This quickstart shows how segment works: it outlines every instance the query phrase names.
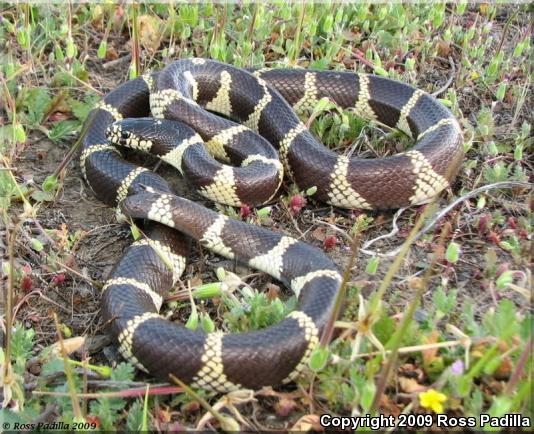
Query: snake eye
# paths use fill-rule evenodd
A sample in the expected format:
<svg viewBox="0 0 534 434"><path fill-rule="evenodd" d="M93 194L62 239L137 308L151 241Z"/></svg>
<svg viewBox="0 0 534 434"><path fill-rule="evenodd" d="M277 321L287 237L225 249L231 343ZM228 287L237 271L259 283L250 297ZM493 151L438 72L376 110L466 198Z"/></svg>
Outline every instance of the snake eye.
<svg viewBox="0 0 534 434"><path fill-rule="evenodd" d="M121 134L121 138L124 139L128 139L129 137L129 133L125 131L122 131Z"/></svg>

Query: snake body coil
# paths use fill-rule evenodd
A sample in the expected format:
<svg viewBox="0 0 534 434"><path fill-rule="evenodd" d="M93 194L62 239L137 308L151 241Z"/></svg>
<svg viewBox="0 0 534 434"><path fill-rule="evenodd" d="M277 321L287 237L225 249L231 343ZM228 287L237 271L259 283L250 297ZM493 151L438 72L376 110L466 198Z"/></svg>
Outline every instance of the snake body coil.
<svg viewBox="0 0 534 434"><path fill-rule="evenodd" d="M97 197L131 217L155 221L147 227L148 238L132 243L104 285L102 306L104 317L118 341L120 352L142 370L166 379L171 373L186 383L221 392L244 387L257 388L293 380L304 369L331 312L341 280L338 270L322 251L289 237L225 217L172 193L166 181L154 173L125 161L112 143L157 154L164 161L176 167L200 194L217 202L235 206L261 204L275 197L285 171L301 189L317 186L315 198L340 207L374 209L393 208L427 202L450 185L460 166L463 154L461 130L451 112L429 95L406 84L375 76L333 71L323 72L278 69L249 72L214 61L195 59L172 62L163 71L127 82L108 94L93 112L81 155L82 173ZM237 334L194 332L157 315L164 296L177 280L185 267L188 243L184 233L212 251L272 275L298 294L298 308L280 323L259 331ZM319 144L294 113L309 110L324 96L346 109L352 109L361 116L401 130L417 140L412 150L386 158L371 160L339 156ZM150 112L156 119L123 120L148 116Z"/></svg>

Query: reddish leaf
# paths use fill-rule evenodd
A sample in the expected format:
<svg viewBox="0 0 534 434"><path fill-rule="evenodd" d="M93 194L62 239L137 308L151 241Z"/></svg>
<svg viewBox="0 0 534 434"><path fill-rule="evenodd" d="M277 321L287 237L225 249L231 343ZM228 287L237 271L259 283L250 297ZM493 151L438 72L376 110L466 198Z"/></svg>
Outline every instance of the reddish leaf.
<svg viewBox="0 0 534 434"><path fill-rule="evenodd" d="M33 287L33 283L32 279L29 275L25 275L21 280L21 289L26 292L30 292L31 291Z"/></svg>
<svg viewBox="0 0 534 434"><path fill-rule="evenodd" d="M275 406L276 414L281 417L287 417L293 410L296 406L297 405L295 401L294 400L289 398L283 397L277 402Z"/></svg>
<svg viewBox="0 0 534 434"><path fill-rule="evenodd" d="M60 273L55 275L52 277L52 283L56 285L58 285L62 284L65 280L65 275L64 273Z"/></svg>
<svg viewBox="0 0 534 434"><path fill-rule="evenodd" d="M251 213L251 208L247 205L242 205L240 209L240 215L242 219L246 219Z"/></svg>
<svg viewBox="0 0 534 434"><path fill-rule="evenodd" d="M306 204L306 199L300 195L295 195L291 197L289 206L293 214L298 214Z"/></svg>
<svg viewBox="0 0 534 434"><path fill-rule="evenodd" d="M338 241L337 237L333 235L326 236L323 242L324 249L327 250L331 249L337 245Z"/></svg>

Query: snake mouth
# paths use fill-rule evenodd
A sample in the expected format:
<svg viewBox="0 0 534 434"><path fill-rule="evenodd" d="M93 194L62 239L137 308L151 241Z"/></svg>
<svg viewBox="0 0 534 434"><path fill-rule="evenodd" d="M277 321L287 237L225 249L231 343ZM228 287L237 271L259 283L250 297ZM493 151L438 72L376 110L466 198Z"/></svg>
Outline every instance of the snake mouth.
<svg viewBox="0 0 534 434"><path fill-rule="evenodd" d="M127 118L116 121L107 127L105 131L105 135L108 141L112 144L118 145L135 149L150 150L152 146L169 146L177 136L172 126L172 122L164 122L151 118Z"/></svg>
<svg viewBox="0 0 534 434"><path fill-rule="evenodd" d="M124 130L120 124L116 122L112 124L106 128L105 133L106 139L110 142L108 143L124 146L128 146L128 140L131 140L133 136L131 132Z"/></svg>
<svg viewBox="0 0 534 434"><path fill-rule="evenodd" d="M130 196L126 197L119 205L121 212L125 215L131 218L146 218L146 204L149 203L159 196L153 192L146 191Z"/></svg>

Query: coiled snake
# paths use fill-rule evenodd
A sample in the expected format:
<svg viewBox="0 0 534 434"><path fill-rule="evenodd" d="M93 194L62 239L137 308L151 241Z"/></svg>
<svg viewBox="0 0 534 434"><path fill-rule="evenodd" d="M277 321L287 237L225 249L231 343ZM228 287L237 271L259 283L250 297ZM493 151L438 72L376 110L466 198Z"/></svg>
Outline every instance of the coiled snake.
<svg viewBox="0 0 534 434"><path fill-rule="evenodd" d="M275 69L250 72L208 59L176 60L161 71L124 83L105 97L92 112L80 159L83 176L98 198L128 216L153 220L146 230L148 237L131 244L103 286L102 313L118 343L121 354L140 369L167 380L170 373L189 384L218 392L280 384L294 379L305 367L330 314L342 278L333 262L320 250L296 239L230 218L173 194L165 180L155 173L124 160L114 144L150 152L177 168L201 195L226 205L257 205L273 199L285 173L302 189L318 187L314 198L344 208L383 209L425 203L449 186L459 169L463 157L462 136L459 125L448 109L428 94L403 83L377 76L334 71L318 72L296 69ZM298 294L298 307L280 323L258 331L236 334L196 332L162 318L158 313L164 297L184 271L189 236L208 249L271 275ZM417 140L411 151L380 159L362 159L339 156L319 143L294 113L310 110L323 96L361 116L401 130Z"/></svg>

